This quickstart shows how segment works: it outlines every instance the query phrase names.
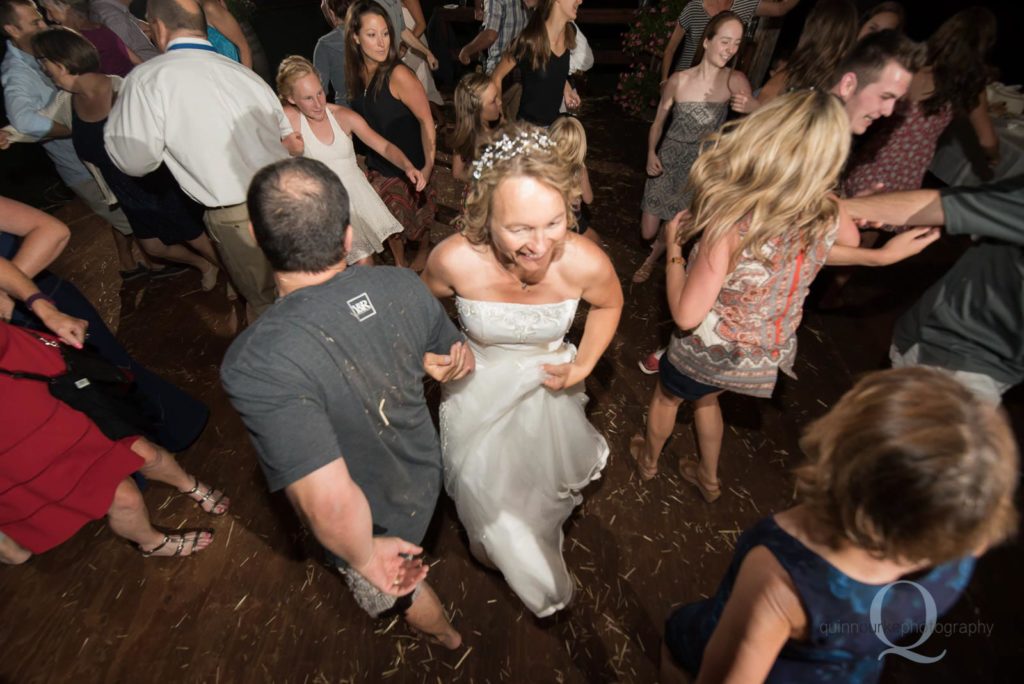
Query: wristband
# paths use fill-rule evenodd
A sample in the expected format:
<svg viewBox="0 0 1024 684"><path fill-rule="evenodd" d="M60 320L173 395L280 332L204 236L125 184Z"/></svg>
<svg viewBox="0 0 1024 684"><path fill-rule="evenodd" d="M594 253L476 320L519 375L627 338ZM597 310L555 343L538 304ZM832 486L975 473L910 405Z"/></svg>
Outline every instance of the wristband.
<svg viewBox="0 0 1024 684"><path fill-rule="evenodd" d="M686 263L685 259L681 256L676 256L670 258L668 262L670 265L675 264L679 264L685 267Z"/></svg>
<svg viewBox="0 0 1024 684"><path fill-rule="evenodd" d="M35 302L41 300L46 301L56 308L55 303L51 297L41 292L36 292L24 300L24 304L30 311Z"/></svg>

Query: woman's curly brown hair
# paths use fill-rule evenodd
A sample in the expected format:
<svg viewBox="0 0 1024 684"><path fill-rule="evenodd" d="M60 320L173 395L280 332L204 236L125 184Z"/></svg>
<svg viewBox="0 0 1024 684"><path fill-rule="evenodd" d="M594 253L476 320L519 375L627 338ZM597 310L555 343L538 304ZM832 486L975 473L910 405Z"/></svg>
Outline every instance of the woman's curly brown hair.
<svg viewBox="0 0 1024 684"><path fill-rule="evenodd" d="M911 367L875 372L861 379L829 412L808 427L800 443L810 462L796 470L798 496L825 531L818 541L836 548L845 542L885 559L936 564L974 554L1011 536L1018 521L1013 499L1019 475L1016 441L1000 407L981 400L946 371L925 367Z"/></svg>

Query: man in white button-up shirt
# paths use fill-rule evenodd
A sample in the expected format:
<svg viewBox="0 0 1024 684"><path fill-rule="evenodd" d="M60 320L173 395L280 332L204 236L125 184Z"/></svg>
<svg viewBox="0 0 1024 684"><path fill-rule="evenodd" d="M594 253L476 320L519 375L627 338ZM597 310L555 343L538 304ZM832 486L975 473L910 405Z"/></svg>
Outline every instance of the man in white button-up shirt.
<svg viewBox="0 0 1024 684"><path fill-rule="evenodd" d="M148 0L147 15L157 45L165 54L136 67L127 77L107 123L104 137L107 151L120 169L133 176L143 176L165 162L185 192L206 207L205 222L232 280L251 308L251 313L259 314L273 303L275 293L270 268L251 235L245 202L249 182L261 167L289 156L280 140L293 131L274 92L253 71L214 52L206 37L205 17L195 0Z"/></svg>

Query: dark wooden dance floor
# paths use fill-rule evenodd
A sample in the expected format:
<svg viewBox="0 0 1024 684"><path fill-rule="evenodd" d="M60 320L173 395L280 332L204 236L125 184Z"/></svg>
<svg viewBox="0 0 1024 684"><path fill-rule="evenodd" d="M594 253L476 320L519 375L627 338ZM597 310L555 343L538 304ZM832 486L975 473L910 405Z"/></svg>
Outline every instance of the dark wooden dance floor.
<svg viewBox="0 0 1024 684"><path fill-rule="evenodd" d="M947 239L911 262L892 268L857 272L848 293L859 305L833 313L808 312L800 333L799 382L785 379L770 402L727 396L723 402L728 424L721 467L727 494L709 506L673 474L676 458L695 449L689 414L684 409L658 479L642 485L633 473L626 449L630 436L641 427L653 379L639 373L636 360L666 337L670 327L659 270L648 284L634 287L628 279L645 254L637 233L646 125L623 119L608 99L591 98L583 111L591 137L590 167L597 197L593 223L606 241L626 288L626 310L616 338L588 385L592 421L608 436L613 455L601 479L586 490L585 502L566 527L565 554L580 588L572 606L554 618L539 621L525 611L498 575L471 562L453 507L443 498L427 542L433 584L465 637L464 647L452 653L414 636L402 622L372 622L358 610L338 577L324 566L283 498L269 496L242 425L218 384L218 365L238 326L221 284L213 293L200 292L198 276L120 287L108 232L75 201L55 210L73 227L72 244L53 268L85 291L140 361L202 398L213 409L210 425L198 443L180 457L187 468L228 491L233 500L229 516L214 520L166 488L152 487L145 494L156 524L168 528L209 526L217 530L214 545L194 559L144 559L99 521L87 526L68 543L19 567L0 567L0 681L7 682L509 682L656 682L660 627L670 607L714 592L739 532L760 517L788 506L794 492L789 470L800 461L797 439L801 426L827 409L861 372L884 366L892 322L964 247ZM918 665L889 655L885 680L892 682L996 681L1019 671L1024 649L1020 580L1024 569L1020 544L994 550L980 564L969 591L945 621L957 630L981 623L992 626L991 636L932 636L919 652L946 656L936 664ZM1018 428L1022 425L1022 393L1006 397ZM446 204L454 207L456 194L447 183Z"/></svg>

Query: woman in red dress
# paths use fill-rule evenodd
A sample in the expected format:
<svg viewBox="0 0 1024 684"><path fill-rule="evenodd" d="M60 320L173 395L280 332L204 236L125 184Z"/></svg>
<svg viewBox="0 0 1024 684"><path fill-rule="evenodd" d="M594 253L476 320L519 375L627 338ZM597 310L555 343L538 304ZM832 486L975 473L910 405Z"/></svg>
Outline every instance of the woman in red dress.
<svg viewBox="0 0 1024 684"><path fill-rule="evenodd" d="M106 437L92 419L52 396L46 383L0 372L0 563L20 563L67 540L91 520L107 515L112 531L134 543L145 556L188 556L209 546L213 533L196 530L166 534L152 527L141 493L129 476L137 470L151 480L165 483L192 497L203 510L216 516L226 513L230 500L185 472L170 453L142 437L134 436L114 441ZM0 290L24 301L58 336L45 336L0 321L0 370L56 376L67 370L57 339L80 349L84 340L85 322L60 314L27 277L5 259L0 259Z"/></svg>

